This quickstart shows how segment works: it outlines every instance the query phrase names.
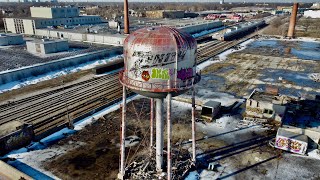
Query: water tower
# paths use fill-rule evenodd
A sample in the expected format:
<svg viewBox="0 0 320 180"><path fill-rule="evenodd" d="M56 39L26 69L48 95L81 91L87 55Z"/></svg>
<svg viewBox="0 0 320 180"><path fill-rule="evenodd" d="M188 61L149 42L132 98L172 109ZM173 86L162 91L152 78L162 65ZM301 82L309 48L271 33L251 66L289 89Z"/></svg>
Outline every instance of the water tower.
<svg viewBox="0 0 320 180"><path fill-rule="evenodd" d="M124 163L125 157L125 148L124 144L125 136L126 94L126 87L138 94L151 98L151 122L150 143L153 147L153 124L154 100L156 105L156 167L158 172L162 172L163 168L163 149L164 139L163 134L164 130L163 103L164 98L167 98L167 132L168 130L167 158L168 166L167 164L168 177L170 180L171 176L171 100L173 96L177 96L193 88L192 99L192 117L193 161L195 161L195 131L194 112L195 108L194 93L194 85L200 81L200 75L196 70L197 43L191 35L174 28L166 27L148 27L136 31L127 36L124 42L124 69L120 74L120 81L123 87L122 121L121 154L121 159L120 176L125 174L125 167Z"/></svg>

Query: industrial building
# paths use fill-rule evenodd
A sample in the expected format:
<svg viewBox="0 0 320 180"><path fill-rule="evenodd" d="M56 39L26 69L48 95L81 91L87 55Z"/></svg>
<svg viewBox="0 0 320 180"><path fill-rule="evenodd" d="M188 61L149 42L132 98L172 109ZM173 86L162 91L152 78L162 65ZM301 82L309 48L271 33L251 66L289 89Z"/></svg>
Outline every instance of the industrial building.
<svg viewBox="0 0 320 180"><path fill-rule="evenodd" d="M14 45L18 45L23 43L24 41L22 35L16 34L0 34L0 46Z"/></svg>
<svg viewBox="0 0 320 180"><path fill-rule="evenodd" d="M79 9L76 7L62 7L58 6L56 7L30 7L31 17L46 18L51 18L49 19L56 18L65 18L78 17L79 15Z"/></svg>
<svg viewBox="0 0 320 180"><path fill-rule="evenodd" d="M49 27L69 26L83 24L95 24L104 22L100 16L87 15L89 16L80 16L78 8L70 7L30 7L31 17L23 18L4 18L4 24L6 33L7 32L15 33L19 33L33 35L36 33L36 29L39 29Z"/></svg>
<svg viewBox="0 0 320 180"><path fill-rule="evenodd" d="M304 17L309 18L320 18L320 10L309 10L304 12Z"/></svg>
<svg viewBox="0 0 320 180"><path fill-rule="evenodd" d="M185 12L183 11L176 11L160 10L156 10L154 11L146 11L146 17L151 18L173 18L171 19L178 18L184 18L185 14Z"/></svg>
<svg viewBox="0 0 320 180"><path fill-rule="evenodd" d="M246 110L245 112L247 117L261 118L266 119L272 119L281 122L283 117L284 117L286 110L286 106L283 105L286 101L284 96L278 96L278 95L277 91L274 91L266 90L266 92L258 91L259 90L254 90L249 97L246 102Z"/></svg>
<svg viewBox="0 0 320 180"><path fill-rule="evenodd" d="M47 28L45 29L37 29L35 34L39 36L46 37L59 38L63 38L67 39L71 41L77 41L95 43L102 44L115 45L119 46L123 45L123 42L126 36L122 34L98 33L97 34L87 33L87 31L78 31L66 29L51 29ZM189 22L190 24L186 25L180 22L178 29L180 29L186 32L191 34L220 27L223 25L221 21L214 21L208 22L210 21L198 22L190 23L190 19ZM163 25L165 26L173 26L175 25L169 24Z"/></svg>
<svg viewBox="0 0 320 180"><path fill-rule="evenodd" d="M41 54L45 55L46 54L59 52L63 51L67 51L69 48L68 41L64 40L55 40L43 39L40 41L28 41L26 42L27 46L27 50L31 53L37 54Z"/></svg>

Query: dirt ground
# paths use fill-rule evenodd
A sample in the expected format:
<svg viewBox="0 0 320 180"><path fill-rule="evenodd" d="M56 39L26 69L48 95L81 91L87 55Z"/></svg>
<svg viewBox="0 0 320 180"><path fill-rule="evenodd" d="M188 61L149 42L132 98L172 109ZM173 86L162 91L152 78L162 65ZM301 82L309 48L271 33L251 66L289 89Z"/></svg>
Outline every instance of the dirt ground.
<svg viewBox="0 0 320 180"><path fill-rule="evenodd" d="M319 31L320 23L318 18L314 19L302 17L298 17L296 27L295 37L305 37L320 38L320 35ZM275 35L286 36L287 34L288 29L289 25L289 16L278 16L272 21L271 21L270 25L263 30L263 34L268 35Z"/></svg>
<svg viewBox="0 0 320 180"><path fill-rule="evenodd" d="M50 162L44 164L45 168L58 177L64 179L116 179L119 168L119 147L121 114L120 110L116 111L108 114L98 120L94 123L85 127L84 129L73 135L58 142L57 145L61 146L75 142L85 142L85 145L70 151L67 153L54 159ZM130 164L136 158L140 156L144 156L149 153L149 142L150 104L150 99L139 99L127 104L127 136L135 135L142 139L137 146L126 148L126 152L128 156L127 160L127 164ZM185 112L185 113L173 116L173 132L172 137L173 144L190 139L191 135L191 125L188 117L191 117L191 112ZM197 138L203 137L200 133Z"/></svg>
<svg viewBox="0 0 320 180"><path fill-rule="evenodd" d="M290 91L294 92L302 91L318 93L320 92L320 87L317 88L315 83L310 80L304 80L304 82L299 79L299 75L301 75L308 79L308 74L318 72L320 68L320 63L317 61L307 61L294 58L284 57L271 56L266 53L263 56L263 52L256 53L244 51L231 54L226 61L213 64L202 71L203 77L210 76L215 78L208 79L207 83L214 83L217 91L226 92L240 96L245 96L250 94L254 88L263 88L267 85L274 85L279 87L281 94L291 88ZM278 78L282 76L283 80L274 79L270 80L270 72L274 70L279 74L279 77L271 77L274 78ZM293 77L296 73L297 77ZM287 75L290 75L287 80Z"/></svg>

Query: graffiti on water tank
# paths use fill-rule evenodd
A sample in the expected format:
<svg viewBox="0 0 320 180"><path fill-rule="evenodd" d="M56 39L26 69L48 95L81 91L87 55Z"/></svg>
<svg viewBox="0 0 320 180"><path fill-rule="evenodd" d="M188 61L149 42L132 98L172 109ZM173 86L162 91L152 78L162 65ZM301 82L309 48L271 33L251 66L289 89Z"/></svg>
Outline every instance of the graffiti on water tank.
<svg viewBox="0 0 320 180"><path fill-rule="evenodd" d="M185 80L193 77L193 69L191 68L187 68L189 69L182 69L177 72L177 78L182 79L180 80Z"/></svg>
<svg viewBox="0 0 320 180"><path fill-rule="evenodd" d="M143 71L141 75L141 78L145 81L149 81L150 77L150 75L148 71Z"/></svg>
<svg viewBox="0 0 320 180"><path fill-rule="evenodd" d="M134 66L137 67L139 66L140 68L144 69L146 68L157 67L173 63L176 61L176 52L167 53L159 54L152 54L151 52L135 51L134 50L132 57L135 57L139 58L135 61ZM178 52L178 61L180 61L184 60L185 56L187 51L183 49Z"/></svg>
<svg viewBox="0 0 320 180"><path fill-rule="evenodd" d="M152 71L151 78L154 79L159 79L166 80L170 79L169 73L169 69L153 68Z"/></svg>

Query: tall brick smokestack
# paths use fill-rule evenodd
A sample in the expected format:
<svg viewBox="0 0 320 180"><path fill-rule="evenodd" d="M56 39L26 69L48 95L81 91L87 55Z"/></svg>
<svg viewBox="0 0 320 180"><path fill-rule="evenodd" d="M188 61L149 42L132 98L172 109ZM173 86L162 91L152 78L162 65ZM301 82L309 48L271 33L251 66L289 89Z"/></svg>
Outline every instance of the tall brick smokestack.
<svg viewBox="0 0 320 180"><path fill-rule="evenodd" d="M124 32L125 34L129 34L130 33L129 30L129 19L128 4L128 0L124 0Z"/></svg>
<svg viewBox="0 0 320 180"><path fill-rule="evenodd" d="M289 27L287 37L292 38L294 37L294 33L295 29L296 21L298 9L299 4L298 3L294 3L291 15Z"/></svg>

